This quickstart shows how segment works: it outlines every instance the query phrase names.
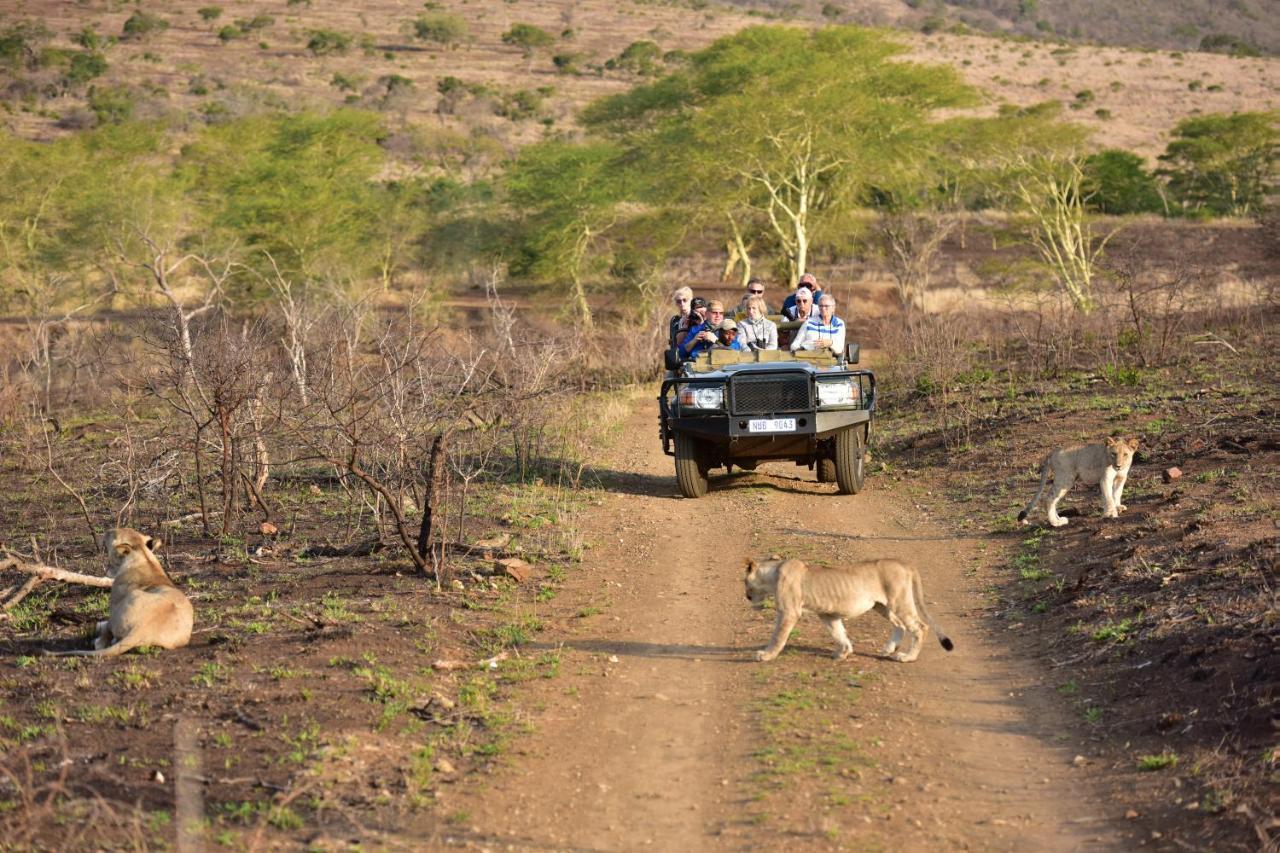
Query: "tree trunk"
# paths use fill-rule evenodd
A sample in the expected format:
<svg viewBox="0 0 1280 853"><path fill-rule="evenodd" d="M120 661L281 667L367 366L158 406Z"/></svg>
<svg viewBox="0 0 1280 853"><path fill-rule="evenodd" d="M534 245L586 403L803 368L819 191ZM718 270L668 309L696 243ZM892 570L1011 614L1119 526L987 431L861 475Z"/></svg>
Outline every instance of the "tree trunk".
<svg viewBox="0 0 1280 853"><path fill-rule="evenodd" d="M438 493L439 475L442 466L443 450L443 434L437 434L432 441L427 470L427 486L423 503L422 517L417 542L417 553L425 566L434 532L434 516Z"/></svg>

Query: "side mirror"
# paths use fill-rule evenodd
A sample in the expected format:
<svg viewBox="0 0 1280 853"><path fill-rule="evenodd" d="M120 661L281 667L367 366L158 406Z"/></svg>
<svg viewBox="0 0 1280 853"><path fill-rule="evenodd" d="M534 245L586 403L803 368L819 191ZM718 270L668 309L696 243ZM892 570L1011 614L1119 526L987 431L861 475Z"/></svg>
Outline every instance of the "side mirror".
<svg viewBox="0 0 1280 853"><path fill-rule="evenodd" d="M668 349L664 353L664 364L666 369L672 371L679 371L682 365L682 361L677 349L673 347Z"/></svg>
<svg viewBox="0 0 1280 853"><path fill-rule="evenodd" d="M845 358L846 364L856 364L859 362L860 354L860 343L850 343L846 345Z"/></svg>

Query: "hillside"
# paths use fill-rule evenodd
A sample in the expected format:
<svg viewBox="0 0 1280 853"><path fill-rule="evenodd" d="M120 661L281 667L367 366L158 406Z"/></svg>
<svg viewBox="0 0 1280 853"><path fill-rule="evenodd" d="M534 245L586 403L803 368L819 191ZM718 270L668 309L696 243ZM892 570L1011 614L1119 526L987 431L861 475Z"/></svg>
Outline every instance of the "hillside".
<svg viewBox="0 0 1280 853"><path fill-rule="evenodd" d="M777 2L773 0L730 0L732 5L762 14L928 30L962 26L977 30L1030 37L1173 50L1198 49L1204 44L1225 53L1242 50L1273 54L1280 50L1280 27L1266 0L1231 0L1225 3L1208 0L1032 0L815 0L800 2Z"/></svg>
<svg viewBox="0 0 1280 853"><path fill-rule="evenodd" d="M494 140L506 149L571 126L581 105L677 66L683 52L698 49L718 37L762 20L764 9L596 2L442 3L417 4L401 0L370 0L357 6L292 0L247 0L223 7L208 0L183 0L145 11L106 2L47 2L36 11L26 3L0 1L0 87L5 125L23 137L48 138L126 116L143 117L173 114L214 123L263 109L352 104L384 111L391 123L446 127ZM893 0L882 0L850 11L792 9L804 20L902 24L914 58L954 65L997 104L1059 100L1074 109L1074 117L1093 128L1098 145L1127 147L1151 156L1163 149L1166 131L1179 119L1194 114L1280 106L1277 60L1076 46L947 33L918 34L914 10ZM510 35L520 23L540 28L531 41Z"/></svg>

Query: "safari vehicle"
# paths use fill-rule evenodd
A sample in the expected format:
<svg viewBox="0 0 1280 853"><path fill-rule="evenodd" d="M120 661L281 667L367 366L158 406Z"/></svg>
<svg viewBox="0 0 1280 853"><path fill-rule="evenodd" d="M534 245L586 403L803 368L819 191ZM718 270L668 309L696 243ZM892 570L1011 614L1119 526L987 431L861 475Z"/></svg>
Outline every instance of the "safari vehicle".
<svg viewBox="0 0 1280 853"><path fill-rule="evenodd" d="M707 492L709 471L719 467L752 470L763 460L787 459L816 470L818 482L836 482L841 494L855 494L863 487L865 449L870 432L875 403L875 377L871 370L850 368L859 361L859 344L849 344L843 354L826 351L738 351L714 348L683 364L671 356L659 398L660 432L664 453L674 456L677 482L684 498L698 498Z"/></svg>

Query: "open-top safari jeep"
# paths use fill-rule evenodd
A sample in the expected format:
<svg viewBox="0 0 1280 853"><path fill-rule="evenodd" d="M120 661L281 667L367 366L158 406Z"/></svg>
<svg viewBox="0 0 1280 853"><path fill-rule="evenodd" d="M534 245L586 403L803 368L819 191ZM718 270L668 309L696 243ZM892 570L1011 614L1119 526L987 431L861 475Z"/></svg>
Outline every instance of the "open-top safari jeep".
<svg viewBox="0 0 1280 853"><path fill-rule="evenodd" d="M681 493L688 498L702 497L707 491L709 472L716 467L754 469L761 460L787 459L816 470L818 482L836 482L841 494L856 494L863 485L865 448L870 435L875 402L875 376L870 370L849 367L858 362L859 346L852 343L839 355L824 351L739 351L715 348L682 365L672 360L659 396L660 434L665 454L675 456L676 475Z"/></svg>

